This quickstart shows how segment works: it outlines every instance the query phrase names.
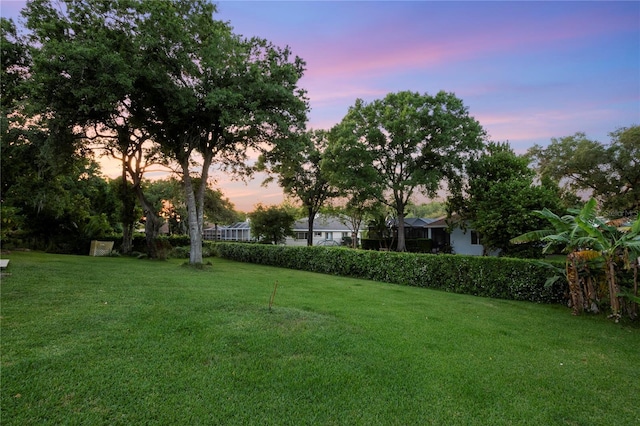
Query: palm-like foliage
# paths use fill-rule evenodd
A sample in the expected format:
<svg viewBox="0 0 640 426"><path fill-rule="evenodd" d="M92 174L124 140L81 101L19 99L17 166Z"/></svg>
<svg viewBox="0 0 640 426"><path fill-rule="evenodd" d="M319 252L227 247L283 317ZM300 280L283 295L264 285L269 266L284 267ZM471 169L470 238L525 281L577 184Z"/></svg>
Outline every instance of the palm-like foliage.
<svg viewBox="0 0 640 426"><path fill-rule="evenodd" d="M579 223L587 224L595 222L596 218L595 212L596 202L592 199L580 210L570 209L566 215L560 216L547 209L537 210L534 213L545 219L550 223L552 227L545 229L532 231L524 234L511 240L512 243L517 244L538 241L544 242L545 246L543 252L548 253L553 249L562 248L562 252L571 252L581 248L585 248L589 246L589 241L584 239L587 235ZM579 222L576 218L581 218Z"/></svg>
<svg viewBox="0 0 640 426"><path fill-rule="evenodd" d="M535 241L545 242L544 253L553 248L563 248L562 252L571 253L580 250L589 249L599 252L605 264L605 272L607 279L611 304L612 316L617 319L621 316L620 299L621 291L616 275L616 271L619 261L624 269L637 268L640 254L640 216L629 226L620 228L602 218L597 216L597 205L595 199L590 199L581 210L570 210L568 214L561 217L546 209L535 213L551 222L552 228L530 232L515 238L510 242L519 243ZM638 296L637 291L637 279L636 277L631 299L635 300Z"/></svg>

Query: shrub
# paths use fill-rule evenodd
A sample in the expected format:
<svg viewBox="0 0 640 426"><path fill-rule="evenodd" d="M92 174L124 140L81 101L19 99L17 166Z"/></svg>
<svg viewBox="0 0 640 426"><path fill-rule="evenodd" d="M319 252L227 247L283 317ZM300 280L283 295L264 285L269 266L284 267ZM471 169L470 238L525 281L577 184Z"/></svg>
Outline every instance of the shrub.
<svg viewBox="0 0 640 426"><path fill-rule="evenodd" d="M190 252L190 247L188 246L181 246L179 247L175 247L171 250L170 255L171 258L189 258Z"/></svg>
<svg viewBox="0 0 640 426"><path fill-rule="evenodd" d="M251 244L223 243L215 243L216 251L220 257L238 261L344 276L354 277L384 282L443 290L450 292L513 300L520 300L541 303L560 303L564 301L563 285L561 280L545 288L545 283L550 271L539 262L523 259L453 255L434 255L430 254L386 252L323 247L295 247Z"/></svg>
<svg viewBox="0 0 640 426"><path fill-rule="evenodd" d="M173 248L170 252L169 257L174 258L190 258L190 245L189 245L178 246ZM203 257L210 257L215 256L216 252L212 241L203 241L202 248L202 253Z"/></svg>

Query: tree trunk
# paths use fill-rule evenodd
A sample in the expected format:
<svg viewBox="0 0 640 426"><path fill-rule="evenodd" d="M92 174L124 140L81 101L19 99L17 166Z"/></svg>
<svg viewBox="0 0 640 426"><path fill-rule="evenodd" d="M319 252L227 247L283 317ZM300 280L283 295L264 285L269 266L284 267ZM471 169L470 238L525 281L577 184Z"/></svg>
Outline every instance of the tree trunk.
<svg viewBox="0 0 640 426"><path fill-rule="evenodd" d="M584 301L580 284L579 273L576 258L576 251L567 256L566 269L566 273L568 281L570 297L572 305L572 315L579 315L582 313L584 305Z"/></svg>
<svg viewBox="0 0 640 426"><path fill-rule="evenodd" d="M162 222L161 218L157 216L153 205L147 200L142 191L140 185L134 185L134 189L145 214L145 234L147 250L147 256L152 259L158 258L158 252L156 243L160 228L162 226Z"/></svg>
<svg viewBox="0 0 640 426"><path fill-rule="evenodd" d="M133 227L134 227L132 223L123 223L123 231L122 242L120 250L121 254L131 254L133 250Z"/></svg>
<svg viewBox="0 0 640 426"><path fill-rule="evenodd" d="M618 297L619 289L616 278L615 265L615 261L610 258L606 258L607 276L607 280L609 285L610 303L612 312L612 316L617 322L620 317L620 302Z"/></svg>
<svg viewBox="0 0 640 426"><path fill-rule="evenodd" d="M183 181L187 207L188 217L188 229L190 240L190 265L197 265L203 263L202 250L202 229L198 215L198 211L195 192L193 187L193 183L189 174L188 165L183 164Z"/></svg>
<svg viewBox="0 0 640 426"><path fill-rule="evenodd" d="M145 224L145 233L147 250L147 254L148 258L153 259L159 258L159 254L157 244L157 238L159 234L159 229L161 225L159 223L153 212L149 210L145 210L146 221Z"/></svg>
<svg viewBox="0 0 640 426"><path fill-rule="evenodd" d="M162 225L160 218L156 214L152 206L146 201L142 203L146 219L145 224L145 234L147 250L147 256L152 259L155 259L159 257L158 253L157 240L160 228Z"/></svg>
<svg viewBox="0 0 640 426"><path fill-rule="evenodd" d="M590 312L595 313L599 313L598 302L598 296L593 283L593 278L589 272L585 279L586 295L588 303L587 309L588 308Z"/></svg>
<svg viewBox="0 0 640 426"><path fill-rule="evenodd" d="M315 213L312 208L308 208L308 229L307 242L307 246L312 246L313 244L313 235L314 227Z"/></svg>
<svg viewBox="0 0 640 426"><path fill-rule="evenodd" d="M351 216L350 217L350 221L352 228L352 248L355 248L354 249L358 247L358 232L360 228L362 221L362 216L358 215L353 215Z"/></svg>
<svg viewBox="0 0 640 426"><path fill-rule="evenodd" d="M130 194L130 189L127 183L127 178L126 165L123 159L122 176L121 196L122 206L122 212L121 217L123 229L122 243L120 251L124 254L130 254L133 250L133 232L134 224L132 220L135 209L135 204L131 195Z"/></svg>
<svg viewBox="0 0 640 426"><path fill-rule="evenodd" d="M360 228L361 222L362 221L357 220L352 223L353 228L352 233L352 248L356 249L358 246L358 237L359 233L358 232Z"/></svg>
<svg viewBox="0 0 640 426"><path fill-rule="evenodd" d="M404 207L398 211L397 224L397 235L398 233L397 242L397 252L406 252L405 234L404 211Z"/></svg>
<svg viewBox="0 0 640 426"><path fill-rule="evenodd" d="M122 254L130 254L133 250L133 230L135 221L134 217L135 209L135 188L130 188L128 184L127 177L128 164L126 158L127 148L129 144L129 133L121 127L118 127L118 138L120 149L122 153L121 164L121 175L120 198L122 204L121 219L123 230L121 249Z"/></svg>
<svg viewBox="0 0 640 426"><path fill-rule="evenodd" d="M184 188L188 214L188 230L190 238L190 265L199 265L203 263L202 244L203 239L204 217L204 197L208 179L208 173L213 159L214 153L212 148L202 149L203 162L200 177L200 185L196 190L193 185L189 170L190 156L191 151L184 153L180 162L182 170Z"/></svg>

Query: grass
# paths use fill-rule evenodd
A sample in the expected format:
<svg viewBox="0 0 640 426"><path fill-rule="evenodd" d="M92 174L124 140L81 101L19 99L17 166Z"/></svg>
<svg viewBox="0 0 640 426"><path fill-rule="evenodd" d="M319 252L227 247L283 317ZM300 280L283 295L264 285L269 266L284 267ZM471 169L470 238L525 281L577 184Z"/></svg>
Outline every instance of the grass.
<svg viewBox="0 0 640 426"><path fill-rule="evenodd" d="M124 258L98 258L12 252L8 276L1 278L1 424L6 425L232 424L291 425L556 425L638 424L640 420L640 330L637 324L614 324L599 316L572 317L568 308L482 298L212 259L213 266L200 271L181 266L182 261L157 262ZM276 280L279 284L272 309L268 306Z"/></svg>

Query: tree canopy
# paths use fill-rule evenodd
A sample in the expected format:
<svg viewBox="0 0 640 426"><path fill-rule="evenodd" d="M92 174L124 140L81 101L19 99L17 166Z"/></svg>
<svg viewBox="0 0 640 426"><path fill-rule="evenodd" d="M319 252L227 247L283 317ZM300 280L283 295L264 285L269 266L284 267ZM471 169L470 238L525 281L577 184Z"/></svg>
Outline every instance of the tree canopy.
<svg viewBox="0 0 640 426"><path fill-rule="evenodd" d="M528 155L533 161L533 166L541 176L555 180L566 189L574 193L587 192L600 202L602 211L610 217L633 216L640 210L640 126L632 126L627 128L621 128L611 133L611 140L608 145L589 139L584 133L579 132L571 136L553 139L547 147L536 145L528 150Z"/></svg>
<svg viewBox="0 0 640 426"><path fill-rule="evenodd" d="M298 137L291 137L286 144L282 143L269 153L261 158L261 168L267 169L269 163L273 164L269 171L276 174L278 182L283 189L285 193L301 202L302 207L307 215L309 223L307 245L311 247L313 240L313 224L316 215L327 201L339 194L338 189L330 182L327 170L322 168L322 164L328 144L328 133L323 130L305 132ZM274 177L269 177L264 183L270 182Z"/></svg>
<svg viewBox="0 0 640 426"><path fill-rule="evenodd" d="M485 253L495 250L500 250L502 254L532 256L531 250L523 251L522 246L515 246L510 243L511 239L526 232L541 228L545 222L532 211L546 208L556 211L562 210L558 187L549 182L539 185L534 184L535 172L528 167L529 160L514 153L508 143L500 143L490 142L479 159L469 165L465 181L458 191L452 192L447 201L447 209L450 217L454 216L457 222L465 229L467 224L480 234Z"/></svg>
<svg viewBox="0 0 640 426"><path fill-rule="evenodd" d="M158 1L152 0L87 1L81 2L66 0L60 9L50 0L33 0L25 11L32 34L32 44L37 55L33 69L33 86L39 89L41 112L50 122L66 128L91 125L105 127L113 131L121 153L128 153L132 142L143 136L155 144L154 153L161 153L166 164L175 164L181 174L188 213L187 221L191 243L190 263L202 263L202 234L206 185L193 185L193 175L207 183L209 170L213 163L228 171L246 174L251 172L250 154L268 149L294 131L304 128L307 106L304 91L296 86L304 70L304 62L287 48L279 48L260 38L246 39L234 34L229 24L214 19L216 6L205 0Z"/></svg>
<svg viewBox="0 0 640 426"><path fill-rule="evenodd" d="M405 251L404 220L406 206L417 191L433 196L446 180L449 187L456 187L467 163L483 145L484 131L478 122L470 116L462 101L451 93L439 92L435 96L407 91L389 94L384 98L367 103L359 98L342 121L332 130L331 162L328 166L334 170L333 178L343 189L365 184L370 188L370 195L396 211L398 228L398 251Z"/></svg>
<svg viewBox="0 0 640 426"><path fill-rule="evenodd" d="M294 217L286 208L278 206L272 206L266 207L259 203L254 211L249 216L251 220L251 229L253 237L262 242L273 244L279 244L283 242L287 236L293 236L293 225L295 221Z"/></svg>

